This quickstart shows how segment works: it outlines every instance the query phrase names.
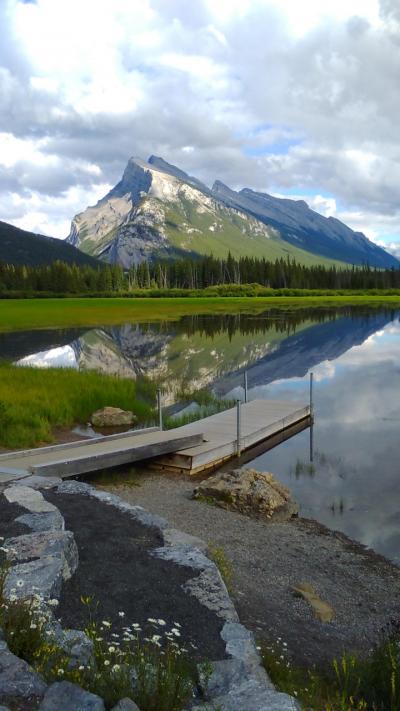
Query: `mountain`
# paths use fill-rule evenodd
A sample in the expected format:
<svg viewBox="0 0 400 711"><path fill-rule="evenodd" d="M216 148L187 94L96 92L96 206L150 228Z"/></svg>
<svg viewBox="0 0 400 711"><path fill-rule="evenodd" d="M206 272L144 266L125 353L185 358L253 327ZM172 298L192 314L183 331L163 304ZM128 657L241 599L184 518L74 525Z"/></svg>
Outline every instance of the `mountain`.
<svg viewBox="0 0 400 711"><path fill-rule="evenodd" d="M335 218L326 218L311 210L305 202L281 199L247 189L235 192L217 180L211 190L200 181L159 157L151 156L147 162L134 157L129 160L121 179L113 189L94 206L89 207L73 219L67 242L89 254L110 263L117 263L126 268L146 260L153 261L159 258L174 258L186 255L213 254L217 257L227 256L230 251L233 256L265 257L272 260L290 257L303 264L331 264L344 262L382 267L399 266L399 262L360 233L354 232Z"/></svg>
<svg viewBox="0 0 400 711"><path fill-rule="evenodd" d="M382 267L400 266L397 259L367 239L364 234L352 230L346 225L336 218L323 216L311 209L305 201L278 198L246 188L238 192L233 191L221 182L216 180L211 192L227 205L244 211L268 225L275 227L286 241L303 249L328 258L356 264L369 264L373 266Z"/></svg>
<svg viewBox="0 0 400 711"><path fill-rule="evenodd" d="M48 237L23 230L4 222L0 221L0 261L8 264L34 266L50 264L55 261L59 260L70 264L94 266L99 266L99 262L70 244L63 240Z"/></svg>

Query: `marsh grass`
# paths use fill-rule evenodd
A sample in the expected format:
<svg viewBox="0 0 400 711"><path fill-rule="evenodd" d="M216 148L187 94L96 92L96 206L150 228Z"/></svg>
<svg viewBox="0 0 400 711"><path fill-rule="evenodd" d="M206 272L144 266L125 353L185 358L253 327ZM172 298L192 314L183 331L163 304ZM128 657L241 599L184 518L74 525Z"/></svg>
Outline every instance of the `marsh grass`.
<svg viewBox="0 0 400 711"><path fill-rule="evenodd" d="M350 654L345 654L338 660L333 660L330 670L323 672L316 669L305 669L292 665L288 658L286 645L279 638L275 644L262 648L262 656L265 667L271 679L278 689L297 698L303 711L400 711L400 678L399 639L398 632L392 631L384 636L380 644L373 649L369 657L362 659Z"/></svg>
<svg viewBox="0 0 400 711"><path fill-rule="evenodd" d="M0 367L0 446L8 448L33 447L41 443L48 443L54 441L53 428L70 427L78 423L85 423L96 409L106 406L114 406L133 411L141 423L152 419L152 406L155 400L154 387L146 381L135 382L131 380L100 374L94 371L79 372L71 369L21 367L2 362Z"/></svg>

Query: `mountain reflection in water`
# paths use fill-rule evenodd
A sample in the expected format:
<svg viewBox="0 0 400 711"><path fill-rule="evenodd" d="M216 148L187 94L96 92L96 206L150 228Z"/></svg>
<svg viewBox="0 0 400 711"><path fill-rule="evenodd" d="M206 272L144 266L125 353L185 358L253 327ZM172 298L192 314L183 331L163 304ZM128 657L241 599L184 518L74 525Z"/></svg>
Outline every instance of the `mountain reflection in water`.
<svg viewBox="0 0 400 711"><path fill-rule="evenodd" d="M125 324L118 327L48 331L0 335L0 356L40 366L60 364L83 369L92 368L126 377L155 379L165 391L165 401L172 404L183 388L194 389L208 387L221 396L242 397L243 370L248 372L249 397L308 401L308 372L314 371L316 421L314 429L315 455L313 465L309 464L309 433L304 432L257 458L251 465L274 473L291 488L300 505L302 514L338 529L400 563L400 469L399 465L400 415L400 330L398 311L348 308L287 312L270 310L260 315L190 316L171 323Z"/></svg>

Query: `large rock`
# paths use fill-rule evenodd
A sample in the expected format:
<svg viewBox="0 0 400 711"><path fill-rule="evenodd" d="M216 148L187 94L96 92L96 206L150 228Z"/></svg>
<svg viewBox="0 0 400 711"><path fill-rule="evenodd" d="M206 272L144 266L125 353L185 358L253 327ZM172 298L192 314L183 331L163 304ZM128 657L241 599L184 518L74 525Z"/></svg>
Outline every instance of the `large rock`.
<svg viewBox="0 0 400 711"><path fill-rule="evenodd" d="M9 598L14 595L21 599L32 597L37 593L45 600L50 599L59 598L63 577L63 560L52 556L48 556L26 563L24 563L13 566L6 577L4 585L4 593L5 597Z"/></svg>
<svg viewBox="0 0 400 711"><path fill-rule="evenodd" d="M53 511L42 513L38 513L24 514L16 518L16 522L23 524L33 531L39 532L40 531L53 531L64 530L65 526L64 520L60 512L56 509Z"/></svg>
<svg viewBox="0 0 400 711"><path fill-rule="evenodd" d="M58 511L56 507L45 499L40 492L23 484L11 486L4 491L4 495L10 503L15 503L26 509L30 512L34 514L53 513Z"/></svg>
<svg viewBox="0 0 400 711"><path fill-rule="evenodd" d="M226 509L234 510L247 515L268 520L272 519L281 521L290 518L298 513L298 506L292 498L288 489L277 481L271 473L264 473L251 469L244 469L219 473L201 483L194 491L194 497L210 499L219 506Z"/></svg>
<svg viewBox="0 0 400 711"><path fill-rule="evenodd" d="M42 678L24 661L20 659L10 652L5 642L0 640L0 704L9 704L14 708L36 708L37 704L43 696L47 687Z"/></svg>
<svg viewBox="0 0 400 711"><path fill-rule="evenodd" d="M119 408L111 407L105 407L94 412L91 416L90 421L93 426L102 428L105 427L114 427L129 426L135 423L137 419L133 412L123 410Z"/></svg>
<svg viewBox="0 0 400 711"><path fill-rule="evenodd" d="M7 539L4 544L7 549L7 558L12 564L28 562L32 560L49 556L55 556L61 558L63 562L63 579L68 580L78 567L78 551L72 531L44 531L19 536Z"/></svg>
<svg viewBox="0 0 400 711"><path fill-rule="evenodd" d="M82 689L76 684L66 681L54 683L49 687L39 708L39 711L105 711L104 703L100 697Z"/></svg>

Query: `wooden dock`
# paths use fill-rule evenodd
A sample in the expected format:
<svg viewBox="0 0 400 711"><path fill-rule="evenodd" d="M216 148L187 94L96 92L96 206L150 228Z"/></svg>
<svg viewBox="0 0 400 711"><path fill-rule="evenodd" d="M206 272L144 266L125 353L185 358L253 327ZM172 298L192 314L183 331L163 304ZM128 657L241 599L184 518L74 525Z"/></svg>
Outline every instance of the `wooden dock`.
<svg viewBox="0 0 400 711"><path fill-rule="evenodd" d="M233 408L181 427L167 431L152 428L70 443L9 453L0 455L0 484L32 474L65 477L70 477L120 465L149 460L152 466L165 471L194 474L215 469L227 460L258 445L265 450L272 447L310 425L311 420L310 407L296 403L264 400L254 400L240 406L240 435L238 441L237 409Z"/></svg>
<svg viewBox="0 0 400 711"><path fill-rule="evenodd" d="M150 459L158 455L180 450L184 447L194 446L202 443L203 437L201 432L189 434L181 433L179 429L171 431L161 431L157 428L150 428L126 433L95 438L88 440L21 451L0 455L0 483L25 476L29 474L69 477L124 464Z"/></svg>
<svg viewBox="0 0 400 711"><path fill-rule="evenodd" d="M159 457L151 463L151 467L167 471L194 475L209 470L214 469L238 454L237 421L237 409L233 408L179 428L180 433L188 435L202 432L204 440L201 444ZM304 406L298 403L266 400L253 400L240 406L241 433L239 445L241 453L260 445L264 452L305 428L311 425L310 405Z"/></svg>

